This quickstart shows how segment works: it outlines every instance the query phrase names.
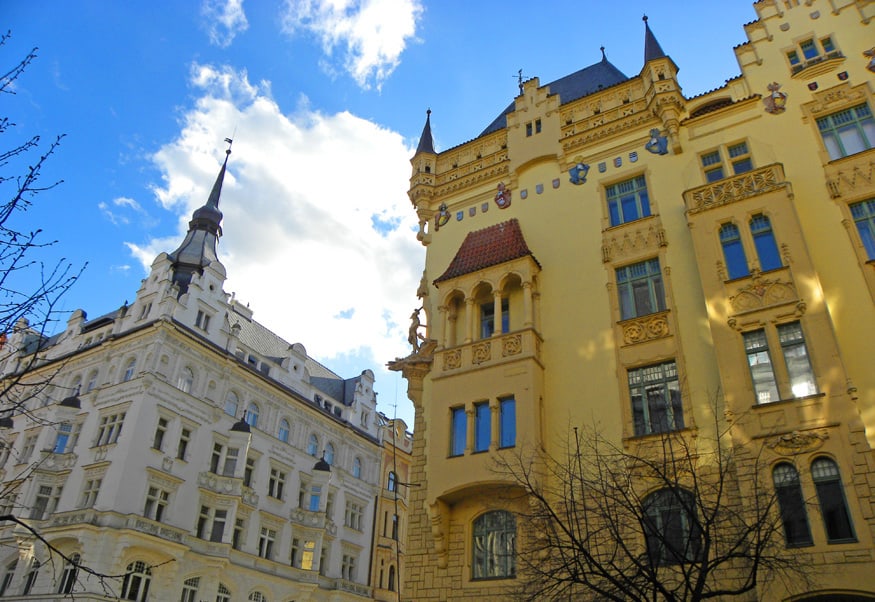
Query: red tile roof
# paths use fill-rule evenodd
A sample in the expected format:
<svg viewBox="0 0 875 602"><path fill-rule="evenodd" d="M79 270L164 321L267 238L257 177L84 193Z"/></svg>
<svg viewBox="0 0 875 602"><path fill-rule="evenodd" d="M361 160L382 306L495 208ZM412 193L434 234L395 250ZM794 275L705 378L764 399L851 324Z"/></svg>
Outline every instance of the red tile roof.
<svg viewBox="0 0 875 602"><path fill-rule="evenodd" d="M517 219L512 219L468 234L445 272L433 282L437 283L454 278L482 269L529 255L537 262L526 244Z"/></svg>

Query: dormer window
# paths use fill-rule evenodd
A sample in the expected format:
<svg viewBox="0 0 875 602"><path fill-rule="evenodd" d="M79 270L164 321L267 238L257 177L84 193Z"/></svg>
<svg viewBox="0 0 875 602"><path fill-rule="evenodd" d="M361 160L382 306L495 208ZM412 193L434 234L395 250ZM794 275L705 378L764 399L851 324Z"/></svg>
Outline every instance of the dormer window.
<svg viewBox="0 0 875 602"><path fill-rule="evenodd" d="M202 310L199 310L197 314L195 322L195 326L207 333L209 325L211 316Z"/></svg>

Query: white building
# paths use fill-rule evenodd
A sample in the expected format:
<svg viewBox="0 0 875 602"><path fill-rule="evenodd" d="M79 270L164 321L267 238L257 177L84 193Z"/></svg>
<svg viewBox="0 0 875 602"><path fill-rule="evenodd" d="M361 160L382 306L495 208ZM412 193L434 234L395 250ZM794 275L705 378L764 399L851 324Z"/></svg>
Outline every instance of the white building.
<svg viewBox="0 0 875 602"><path fill-rule="evenodd" d="M0 522L0 594L4 599L75 600L287 601L368 599L372 592L368 584L376 498L381 487L381 449L372 371L345 380L309 357L301 344L290 344L254 320L252 311L222 290L227 273L215 254L222 215L218 207L225 170L224 164L207 203L194 212L186 238L175 252L159 254L131 305L89 321L80 309L72 315L63 333L43 340L22 322L1 348L0 373L8 380L32 352L39 353L38 368L29 371L22 382L50 382L25 389L23 407L13 405L15 391L0 401L3 447L0 465L0 514L10 513L25 523Z"/></svg>

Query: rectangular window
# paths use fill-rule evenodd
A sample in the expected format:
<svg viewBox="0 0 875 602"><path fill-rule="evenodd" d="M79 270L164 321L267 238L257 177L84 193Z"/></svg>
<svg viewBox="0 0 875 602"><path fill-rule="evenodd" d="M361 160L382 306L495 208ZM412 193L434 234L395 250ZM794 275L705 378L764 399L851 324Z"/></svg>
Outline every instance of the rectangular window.
<svg viewBox="0 0 875 602"><path fill-rule="evenodd" d="M235 521L232 537L232 548L236 550L240 550L245 540L244 534L245 532L245 524L244 519L238 517Z"/></svg>
<svg viewBox="0 0 875 602"><path fill-rule="evenodd" d="M223 445L219 443L214 443L214 449L211 457L210 472L224 476L233 477L236 469L238 455L240 450L236 448L227 448Z"/></svg>
<svg viewBox="0 0 875 602"><path fill-rule="evenodd" d="M53 513L57 507L62 491L62 486L53 487L46 485L41 485L38 489L30 513L29 518L35 520L43 520Z"/></svg>
<svg viewBox="0 0 875 602"><path fill-rule="evenodd" d="M632 405L634 431L637 436L674 431L684 428L683 411L675 360L628 371L628 380Z"/></svg>
<svg viewBox="0 0 875 602"><path fill-rule="evenodd" d="M99 428L95 445L100 446L116 443L121 433L124 419L126 414L123 412L104 416L100 420Z"/></svg>
<svg viewBox="0 0 875 602"><path fill-rule="evenodd" d="M817 125L830 158L834 160L861 152L870 149L875 141L875 120L868 105L863 104L817 119Z"/></svg>
<svg viewBox="0 0 875 602"><path fill-rule="evenodd" d="M345 510L345 518L344 522L345 526L359 531L362 530L362 524L363 508L360 504L353 502L347 502Z"/></svg>
<svg viewBox="0 0 875 602"><path fill-rule="evenodd" d="M790 387L794 397L801 397L817 393L815 380L809 359L800 322L794 322L777 326L778 335L790 380Z"/></svg>
<svg viewBox="0 0 875 602"><path fill-rule="evenodd" d="M211 316L203 311L202 310L198 310L195 323L196 327L204 331L208 331Z"/></svg>
<svg viewBox="0 0 875 602"><path fill-rule="evenodd" d="M511 397L499 400L500 425L499 423L500 431L499 435L500 441L500 447L504 448L515 446L516 436L515 398Z"/></svg>
<svg viewBox="0 0 875 602"><path fill-rule="evenodd" d="M186 458L187 449L191 438L191 430L187 428L182 428L177 448L177 458L184 461Z"/></svg>
<svg viewBox="0 0 875 602"><path fill-rule="evenodd" d="M616 269L618 294L620 303L621 320L623 320L641 316L665 310L665 297L658 258L645 261Z"/></svg>
<svg viewBox="0 0 875 602"><path fill-rule="evenodd" d="M304 540L303 549L301 557L301 568L305 570L312 570L315 550L315 541L311 540Z"/></svg>
<svg viewBox="0 0 875 602"><path fill-rule="evenodd" d="M156 487L150 486L148 488L143 515L147 518L161 522L169 500L169 492Z"/></svg>
<svg viewBox="0 0 875 602"><path fill-rule="evenodd" d="M493 302L481 304L480 309L481 339L490 338L495 332L495 315ZM509 310L508 299L501 299L501 332L506 333L509 329Z"/></svg>
<svg viewBox="0 0 875 602"><path fill-rule="evenodd" d="M209 541L220 543L223 536L227 514L227 510L214 509L202 504L200 511L197 525L196 536L201 539L209 539Z"/></svg>
<svg viewBox="0 0 875 602"><path fill-rule="evenodd" d="M480 452L487 451L491 441L491 411L488 402L474 404L475 416L475 433L474 452Z"/></svg>
<svg viewBox="0 0 875 602"><path fill-rule="evenodd" d="M701 161L707 182L713 182L725 178L723 169L722 162L719 150L715 150L710 152L706 153L701 156Z"/></svg>
<svg viewBox="0 0 875 602"><path fill-rule="evenodd" d="M464 406L451 409L451 429L450 456L459 456L464 455L466 443L466 429L467 423L465 410Z"/></svg>
<svg viewBox="0 0 875 602"><path fill-rule="evenodd" d="M244 472L244 476L243 481L244 485L248 487L252 487L253 480L253 476L255 472L255 459L247 457Z"/></svg>
<svg viewBox="0 0 875 602"><path fill-rule="evenodd" d="M724 167L723 152L728 158L728 164L731 168L732 175L738 175L749 171L753 169L752 159L746 142L743 141L710 151L700 156L703 172L708 183L718 181L729 175L729 169Z"/></svg>
<svg viewBox="0 0 875 602"><path fill-rule="evenodd" d="M311 491L310 496L310 500L308 509L312 512L318 512L320 507L321 499L321 486L313 485Z"/></svg>
<svg viewBox="0 0 875 602"><path fill-rule="evenodd" d="M268 491L268 496L282 500L286 477L286 473L272 468L270 472Z"/></svg>
<svg viewBox="0 0 875 602"><path fill-rule="evenodd" d="M91 479L86 481L84 485L80 502L80 508L92 508L96 502L100 487L102 483L102 479Z"/></svg>
<svg viewBox="0 0 875 602"><path fill-rule="evenodd" d="M875 199L871 199L864 201L852 204L849 207L866 254L868 260L875 260Z"/></svg>
<svg viewBox="0 0 875 602"><path fill-rule="evenodd" d="M168 427L168 419L159 416L158 422L154 436L153 441L153 448L160 451L162 450L164 438Z"/></svg>
<svg viewBox="0 0 875 602"><path fill-rule="evenodd" d="M70 439L73 428L72 424L68 423L61 423L58 427L55 443L53 449L53 453L60 454L67 452L67 446Z"/></svg>
<svg viewBox="0 0 875 602"><path fill-rule="evenodd" d="M29 461L35 450L38 436L37 434L33 434L26 437L19 458L19 463L25 463Z"/></svg>
<svg viewBox="0 0 875 602"><path fill-rule="evenodd" d="M350 554L344 554L342 557L342 566L341 577L348 581L354 581L356 573L356 557Z"/></svg>
<svg viewBox="0 0 875 602"><path fill-rule="evenodd" d="M274 543L276 539L276 531L262 526L260 534L258 548L258 555L263 558L268 559L272 559Z"/></svg>
<svg viewBox="0 0 875 602"><path fill-rule="evenodd" d="M768 403L780 400L780 398L769 352L765 331L761 329L755 331L744 333L743 338L754 389L757 399L757 403Z"/></svg>
<svg viewBox="0 0 875 602"><path fill-rule="evenodd" d="M742 142L728 146L727 150L733 170L734 174L738 175L749 171L753 168L752 161L746 142Z"/></svg>
<svg viewBox="0 0 875 602"><path fill-rule="evenodd" d="M644 176L639 176L632 179L606 187L606 191L611 227L646 217L651 215L647 190Z"/></svg>
<svg viewBox="0 0 875 602"><path fill-rule="evenodd" d="M805 59L808 60L812 59L818 56L819 52L817 47L813 39L809 39L801 42L799 46Z"/></svg>

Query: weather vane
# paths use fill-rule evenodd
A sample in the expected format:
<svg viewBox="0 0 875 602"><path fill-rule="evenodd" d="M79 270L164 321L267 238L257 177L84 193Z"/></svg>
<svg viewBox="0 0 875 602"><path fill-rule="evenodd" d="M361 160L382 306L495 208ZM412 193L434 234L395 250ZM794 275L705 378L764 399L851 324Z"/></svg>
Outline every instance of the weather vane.
<svg viewBox="0 0 875 602"><path fill-rule="evenodd" d="M523 70L519 69L517 75L511 76L514 78L518 80L518 85L521 96L523 93Z"/></svg>

